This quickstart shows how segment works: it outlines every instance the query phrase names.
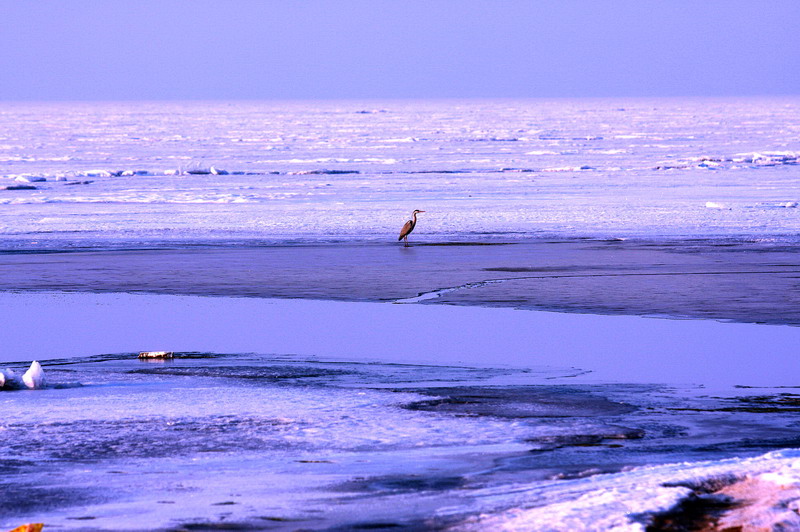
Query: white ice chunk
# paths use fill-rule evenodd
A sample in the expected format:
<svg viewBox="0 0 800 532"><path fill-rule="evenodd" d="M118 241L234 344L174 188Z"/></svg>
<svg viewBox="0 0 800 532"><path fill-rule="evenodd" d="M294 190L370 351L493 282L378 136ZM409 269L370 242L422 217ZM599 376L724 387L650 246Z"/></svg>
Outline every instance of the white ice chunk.
<svg viewBox="0 0 800 532"><path fill-rule="evenodd" d="M525 155L559 155L559 152L554 151L550 150L533 150L535 151L530 151L525 153Z"/></svg>
<svg viewBox="0 0 800 532"><path fill-rule="evenodd" d="M390 138L386 139L378 140L378 142L387 143L409 143L418 142L420 139L413 137L404 137L400 138Z"/></svg>
<svg viewBox="0 0 800 532"><path fill-rule="evenodd" d="M8 368L0 372L0 381L2 381L0 388L11 389L18 389L23 387L23 380L12 370Z"/></svg>
<svg viewBox="0 0 800 532"><path fill-rule="evenodd" d="M582 165L580 166L570 166L562 167L544 168L540 171L545 172L573 172L587 170L592 170L593 168L588 165Z"/></svg>
<svg viewBox="0 0 800 532"><path fill-rule="evenodd" d="M738 154L733 160L735 162L771 166L769 165L788 164L796 164L798 159L798 153L790 151L772 151L768 152L759 152Z"/></svg>
<svg viewBox="0 0 800 532"><path fill-rule="evenodd" d="M705 203L705 207L709 209L726 210L730 210L729 206L723 203L709 201Z"/></svg>
<svg viewBox="0 0 800 532"><path fill-rule="evenodd" d="M15 181L20 182L44 182L47 180L45 177L37 176L21 175L17 177L16 176Z"/></svg>
<svg viewBox="0 0 800 532"><path fill-rule="evenodd" d="M129 177L130 176L144 176L151 175L149 171L145 170L126 170L122 172L121 171L121 176Z"/></svg>
<svg viewBox="0 0 800 532"><path fill-rule="evenodd" d="M120 172L113 172L108 170L100 169L96 169L92 170L88 170L82 173L85 177L109 177L116 176L120 174Z"/></svg>
<svg viewBox="0 0 800 532"><path fill-rule="evenodd" d="M45 378L43 370L39 362L37 361L33 361L30 367L22 377L22 380L25 386L30 389L37 389L45 386Z"/></svg>

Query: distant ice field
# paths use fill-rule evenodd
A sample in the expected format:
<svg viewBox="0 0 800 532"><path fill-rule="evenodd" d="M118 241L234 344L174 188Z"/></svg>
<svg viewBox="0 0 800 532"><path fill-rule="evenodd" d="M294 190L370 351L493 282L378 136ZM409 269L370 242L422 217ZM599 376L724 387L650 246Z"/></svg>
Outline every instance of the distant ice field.
<svg viewBox="0 0 800 532"><path fill-rule="evenodd" d="M552 237L712 237L796 241L800 232L800 98L758 99L375 101L366 102L0 103L0 231L5 247L36 247L46 242L69 246L112 242L199 241L254 239L279 242L342 240L392 240L413 209L425 210L414 237L419 240Z"/></svg>

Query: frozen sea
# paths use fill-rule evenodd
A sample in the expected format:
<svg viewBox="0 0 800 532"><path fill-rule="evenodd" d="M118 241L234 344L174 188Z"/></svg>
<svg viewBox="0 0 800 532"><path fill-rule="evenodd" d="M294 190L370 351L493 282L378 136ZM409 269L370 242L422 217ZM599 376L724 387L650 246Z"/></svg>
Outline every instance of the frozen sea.
<svg viewBox="0 0 800 532"><path fill-rule="evenodd" d="M123 242L251 239L270 241L386 240L415 208L427 211L421 238L518 238L556 236L627 237L729 237L759 239L795 239L800 231L797 157L800 152L800 99L728 100L622 100L214 103L112 103L0 104L0 197L2 246L93 245L106 239ZM7 190L23 184L36 189Z"/></svg>
<svg viewBox="0 0 800 532"><path fill-rule="evenodd" d="M800 527L800 399L796 359L800 226L800 98L643 100L95 103L0 103L0 362L18 372L40 359L49 385L42 390L0 391L0 527L35 521L63 530L684 530L707 526ZM408 249L396 242L397 231L414 208L424 210ZM172 361L140 361L138 351L174 350Z"/></svg>

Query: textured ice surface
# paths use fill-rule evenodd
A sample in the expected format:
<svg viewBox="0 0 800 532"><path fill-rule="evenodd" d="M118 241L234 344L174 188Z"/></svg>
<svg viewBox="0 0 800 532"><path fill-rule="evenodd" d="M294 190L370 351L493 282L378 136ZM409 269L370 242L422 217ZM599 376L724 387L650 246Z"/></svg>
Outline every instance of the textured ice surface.
<svg viewBox="0 0 800 532"><path fill-rule="evenodd" d="M323 529L338 526L478 529L535 528L550 519L561 528L581 530L588 523L639 531L658 514L688 497L696 483L724 483L750 475L783 486L785 499L798 484L798 464L796 426L797 396L792 368L798 328L744 324L389 304L111 294L2 294L0 304L4 323L39 323L39 335L27 327L6 327L0 335L3 356L17 373L25 370L32 355L43 359L48 382L42 390L0 391L0 527L34 519L72 529L160 529L223 526ZM175 360L139 360L140 350L177 350ZM414 323L413 336L397 327ZM733 387L743 382L759 387Z"/></svg>
<svg viewBox="0 0 800 532"><path fill-rule="evenodd" d="M798 454L788 451L745 460L781 445L794 417L790 407L780 408L780 397L761 399L779 410L767 415L736 407L742 400L709 397L696 387L679 390L662 386L551 384L567 374L549 369L538 371L305 359L296 355L178 353L172 361L139 360L135 352L47 361L50 388L1 393L0 527L34 519L54 527L126 530L237 526L314 529L388 526L433 529L444 527L494 529L504 523L535 528L547 519L578 531L587 524L642 529L651 514L665 510L689 495L688 483L771 472L771 481L790 487L798 483ZM651 467L686 460L711 462Z"/></svg>
<svg viewBox="0 0 800 532"><path fill-rule="evenodd" d="M800 105L796 99L693 100L450 101L384 102L379 113L362 113L358 102L303 103L1 104L0 186L36 180L35 190L0 190L0 230L6 246L35 246L52 239L70 242L248 238L276 241L303 239L392 239L413 208L427 210L414 236L420 239L485 236L682 236L713 235L795 239L800 227L797 155L800 151Z"/></svg>
<svg viewBox="0 0 800 532"><path fill-rule="evenodd" d="M682 502L694 496L694 488L709 484L727 485L746 479L762 484L758 488L741 491L733 504L745 502L743 508L756 501L768 501L774 504L756 502L755 519L727 524L754 530L792 530L800 526L796 510L800 496L800 450L786 450L748 459L735 459L701 463L682 463L636 469L626 472L556 483L540 483L536 485L518 485L488 490L483 494L489 501L493 497L512 508L502 512L474 517L452 528L464 531L495 530L598 530L635 531L654 530L647 527L655 514L673 509ZM782 493L784 497L774 497L775 492ZM510 497L517 502L509 506Z"/></svg>

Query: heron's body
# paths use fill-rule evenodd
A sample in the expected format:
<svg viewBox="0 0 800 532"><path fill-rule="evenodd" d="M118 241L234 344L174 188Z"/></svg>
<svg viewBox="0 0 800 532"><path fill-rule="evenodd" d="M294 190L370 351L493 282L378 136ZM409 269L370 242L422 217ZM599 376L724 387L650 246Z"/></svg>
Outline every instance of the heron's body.
<svg viewBox="0 0 800 532"><path fill-rule="evenodd" d="M419 210L414 210L412 214L412 218L405 223L400 232L398 239L398 241L403 240L405 241L405 245L408 246L408 242L407 238L410 233L414 230L417 221L416 216L419 213L426 212Z"/></svg>

